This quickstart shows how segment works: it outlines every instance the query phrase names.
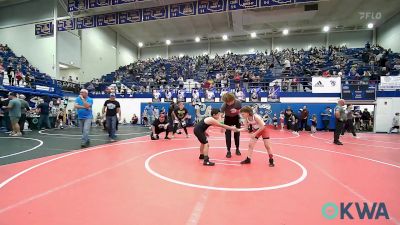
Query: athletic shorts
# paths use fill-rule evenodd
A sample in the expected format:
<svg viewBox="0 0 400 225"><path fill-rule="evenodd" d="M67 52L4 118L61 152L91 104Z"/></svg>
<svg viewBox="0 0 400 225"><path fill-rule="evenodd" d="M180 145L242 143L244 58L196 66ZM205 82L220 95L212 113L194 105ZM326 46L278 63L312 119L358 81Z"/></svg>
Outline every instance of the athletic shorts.
<svg viewBox="0 0 400 225"><path fill-rule="evenodd" d="M267 126L264 126L264 128L256 137L257 140L260 136L261 137L264 139L269 139L270 137L269 133L268 128ZM254 130L252 133L256 132L258 130Z"/></svg>
<svg viewBox="0 0 400 225"><path fill-rule="evenodd" d="M207 136L204 134L206 133L200 130L195 128L194 131L195 136L196 136L200 143L205 144L209 143L208 142Z"/></svg>
<svg viewBox="0 0 400 225"><path fill-rule="evenodd" d="M225 116L224 120L224 124L230 126L237 126L235 127L240 128L240 116L238 115L233 117Z"/></svg>
<svg viewBox="0 0 400 225"><path fill-rule="evenodd" d="M11 124L15 124L19 122L20 118L21 117L16 117L10 116L9 119L10 117Z"/></svg>

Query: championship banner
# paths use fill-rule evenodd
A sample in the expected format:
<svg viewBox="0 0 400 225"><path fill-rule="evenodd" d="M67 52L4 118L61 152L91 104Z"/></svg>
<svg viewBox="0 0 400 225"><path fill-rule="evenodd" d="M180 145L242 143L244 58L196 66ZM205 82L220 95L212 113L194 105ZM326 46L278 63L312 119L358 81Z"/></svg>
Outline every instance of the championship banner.
<svg viewBox="0 0 400 225"><path fill-rule="evenodd" d="M168 18L168 6L162 6L158 7L155 7L151 8L143 9L143 21L150 21L155 20L164 19Z"/></svg>
<svg viewBox="0 0 400 225"><path fill-rule="evenodd" d="M76 28L79 29L91 28L96 27L95 20L96 16L86 16L88 17L84 17L76 18Z"/></svg>
<svg viewBox="0 0 400 225"><path fill-rule="evenodd" d="M379 89L384 90L391 90L400 89L400 76L380 76L381 82L379 86Z"/></svg>
<svg viewBox="0 0 400 225"><path fill-rule="evenodd" d="M259 6L259 1L257 0L228 0L228 9L231 10L248 9L254 8L258 8Z"/></svg>
<svg viewBox="0 0 400 225"><path fill-rule="evenodd" d="M341 78L339 77L312 77L312 93L341 93Z"/></svg>
<svg viewBox="0 0 400 225"><path fill-rule="evenodd" d="M342 90L342 98L345 100L376 100L376 86L372 85L356 84L344 84Z"/></svg>
<svg viewBox="0 0 400 225"><path fill-rule="evenodd" d="M57 84L57 85L61 87L63 91L68 92L79 93L81 87L80 84L66 81L60 80L56 80Z"/></svg>
<svg viewBox="0 0 400 225"><path fill-rule="evenodd" d="M144 0L112 0L112 4L115 5L125 4L130 3L138 2L142 2Z"/></svg>
<svg viewBox="0 0 400 225"><path fill-rule="evenodd" d="M54 33L53 23L51 22L45 22L47 23L35 24L35 35L38 36L46 36L53 35Z"/></svg>
<svg viewBox="0 0 400 225"><path fill-rule="evenodd" d="M187 16L191 16L196 15L197 3L198 2L188 2L184 3L174 4L170 5L170 18L180 17Z"/></svg>
<svg viewBox="0 0 400 225"><path fill-rule="evenodd" d="M138 9L140 10L133 10L121 12L119 12L118 17L118 23L120 24L135 23L142 22L142 10Z"/></svg>
<svg viewBox="0 0 400 225"><path fill-rule="evenodd" d="M198 5L198 14L208 14L213 13L222 12L226 11L226 7L225 0L199 0Z"/></svg>
<svg viewBox="0 0 400 225"><path fill-rule="evenodd" d="M68 12L73 12L87 9L86 0L68 0Z"/></svg>
<svg viewBox="0 0 400 225"><path fill-rule="evenodd" d="M295 0L261 0L261 6L264 7L280 6L283 5L294 4L295 2Z"/></svg>
<svg viewBox="0 0 400 225"><path fill-rule="evenodd" d="M74 30L75 28L75 19L64 19L66 20L61 20L57 21L57 30L59 31L63 31Z"/></svg>
<svg viewBox="0 0 400 225"><path fill-rule="evenodd" d="M112 13L108 14L98 15L96 19L96 26L101 26L116 25L117 23L117 13Z"/></svg>
<svg viewBox="0 0 400 225"><path fill-rule="evenodd" d="M111 0L88 0L88 8L95 8L107 6L111 5Z"/></svg>

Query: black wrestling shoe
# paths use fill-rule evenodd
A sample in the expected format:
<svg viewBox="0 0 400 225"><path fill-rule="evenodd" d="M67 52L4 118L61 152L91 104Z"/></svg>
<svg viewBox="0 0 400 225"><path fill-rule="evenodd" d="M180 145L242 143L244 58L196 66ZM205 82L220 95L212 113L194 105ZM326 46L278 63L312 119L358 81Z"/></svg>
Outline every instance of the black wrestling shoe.
<svg viewBox="0 0 400 225"><path fill-rule="evenodd" d="M334 144L339 145L343 145L343 143L339 141L335 142L333 142Z"/></svg>
<svg viewBox="0 0 400 225"><path fill-rule="evenodd" d="M236 151L236 155L240 156L241 154L240 150L238 148Z"/></svg>
<svg viewBox="0 0 400 225"><path fill-rule="evenodd" d="M226 155L226 158L231 158L231 152L229 150Z"/></svg>
<svg viewBox="0 0 400 225"><path fill-rule="evenodd" d="M199 159L204 159L204 154L200 154Z"/></svg>
<svg viewBox="0 0 400 225"><path fill-rule="evenodd" d="M171 140L171 137L170 139L167 135L164 139Z"/></svg>
<svg viewBox="0 0 400 225"><path fill-rule="evenodd" d="M216 164L214 162L206 161L204 161L203 164L205 166L213 166Z"/></svg>
<svg viewBox="0 0 400 225"><path fill-rule="evenodd" d="M245 157L247 158L239 163L242 164L250 164L251 163L251 159L247 157Z"/></svg>
<svg viewBox="0 0 400 225"><path fill-rule="evenodd" d="M274 161L274 159L273 158L269 158L269 165L270 167L274 167L275 166Z"/></svg>

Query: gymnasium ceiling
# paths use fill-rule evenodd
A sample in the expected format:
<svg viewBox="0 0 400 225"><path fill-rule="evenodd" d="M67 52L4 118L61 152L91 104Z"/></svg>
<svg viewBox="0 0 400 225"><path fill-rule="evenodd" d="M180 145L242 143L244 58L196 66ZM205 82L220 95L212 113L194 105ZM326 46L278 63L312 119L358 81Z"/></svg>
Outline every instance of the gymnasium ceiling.
<svg viewBox="0 0 400 225"><path fill-rule="evenodd" d="M22 3L27 2L32 0L0 0L0 8L3 7L9 6Z"/></svg>
<svg viewBox="0 0 400 225"><path fill-rule="evenodd" d="M197 36L206 39L220 38L221 34L226 34L230 36L238 36L238 38L247 38L251 32L256 32L260 35L266 35L279 34L284 28L288 28L291 33L300 33L321 32L323 25L329 25L333 31L348 30L359 30L366 29L367 23L372 22L378 27L384 22L400 12L400 7L399 0L326 0L319 2L318 11L304 11L304 5L285 6L276 8L269 8L239 11L180 18L125 25L119 25L111 28L116 31L134 43L141 41L147 44L162 44L166 39L170 39L174 42L192 41ZM92 9L85 12L80 12L80 15L88 15L97 14L114 11L120 11L132 8L142 8L188 1L188 0L149 0L133 4L128 8L126 6L114 6L98 9ZM381 15L381 19L360 19L362 12L369 12L373 13L375 17ZM65 2L68 0L60 0Z"/></svg>

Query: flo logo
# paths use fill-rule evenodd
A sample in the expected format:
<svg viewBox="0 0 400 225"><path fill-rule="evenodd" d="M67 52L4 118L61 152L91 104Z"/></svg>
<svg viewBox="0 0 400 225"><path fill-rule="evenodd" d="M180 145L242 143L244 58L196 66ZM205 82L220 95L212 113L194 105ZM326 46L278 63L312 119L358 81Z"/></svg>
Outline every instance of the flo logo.
<svg viewBox="0 0 400 225"><path fill-rule="evenodd" d="M365 203L366 202L361 203L355 202L343 203L343 202L338 205L329 201L328 203L324 204L322 208L322 215L327 219L332 220L338 217L342 220L348 219L353 220L354 218L363 220L365 219L372 220L385 219L389 219L389 215L385 203L379 202L375 202L371 204Z"/></svg>

